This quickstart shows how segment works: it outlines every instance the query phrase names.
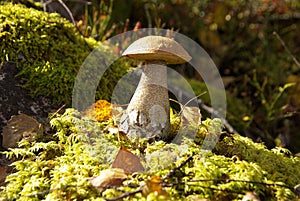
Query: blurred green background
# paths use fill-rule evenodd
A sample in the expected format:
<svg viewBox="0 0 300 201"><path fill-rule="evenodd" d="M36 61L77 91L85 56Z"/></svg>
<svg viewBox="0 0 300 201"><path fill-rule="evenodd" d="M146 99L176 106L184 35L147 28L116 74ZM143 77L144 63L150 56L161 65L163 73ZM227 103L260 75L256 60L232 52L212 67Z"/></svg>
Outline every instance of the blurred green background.
<svg viewBox="0 0 300 201"><path fill-rule="evenodd" d="M300 64L298 63L300 50L300 1L296 0L200 0L104 0L93 0L89 1L81 0L59 0L47 1L43 3L26 0L15 0L14 3L22 3L30 7L60 13L74 23L78 31L85 37L92 37L99 41L104 41L110 37L130 30L142 28L155 28L172 29L189 37L200 44L209 54L218 68L223 79L227 92L228 106L227 117L230 124L242 135L250 137L256 141L264 141L268 147L280 146L286 147L295 153L300 152L300 117L299 113L300 103ZM198 95L205 90L205 85L201 83L202 77L192 68L186 65L176 69L189 80L195 91ZM209 105L209 96L202 96L203 100Z"/></svg>

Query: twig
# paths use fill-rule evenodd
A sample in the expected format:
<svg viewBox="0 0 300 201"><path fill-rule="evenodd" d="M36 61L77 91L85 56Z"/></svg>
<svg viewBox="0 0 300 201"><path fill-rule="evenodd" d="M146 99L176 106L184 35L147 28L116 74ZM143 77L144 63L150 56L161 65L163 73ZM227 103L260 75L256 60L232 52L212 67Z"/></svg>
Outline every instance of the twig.
<svg viewBox="0 0 300 201"><path fill-rule="evenodd" d="M220 119L224 125L227 129L229 133L233 133L238 134L238 133L229 123L226 119L222 117L218 111L212 107L209 106L204 103L202 99L198 98L197 97L197 101L200 107L209 113ZM190 94L183 90L179 87L177 86L171 85L168 87L172 90L170 91L177 91L177 93L181 96L183 95L191 100L195 98Z"/></svg>
<svg viewBox="0 0 300 201"><path fill-rule="evenodd" d="M291 190L295 189L294 188L290 186L283 184L273 183L269 183L257 181L242 180L234 179L201 179L197 180L192 180L187 182L206 182L210 181L217 182L227 182L225 183L232 182L239 182L255 184L259 184L267 186L275 186L287 188Z"/></svg>
<svg viewBox="0 0 300 201"><path fill-rule="evenodd" d="M138 193L142 192L142 187L140 187L140 188L134 191L128 192L121 195L113 198L111 199L105 198L105 200L110 201L115 201L120 200L122 199Z"/></svg>
<svg viewBox="0 0 300 201"><path fill-rule="evenodd" d="M290 56L298 67L300 68L300 64L296 58L291 52L288 48L285 43L277 32L274 31L273 33L280 42L286 51Z"/></svg>
<svg viewBox="0 0 300 201"><path fill-rule="evenodd" d="M198 102L200 106L201 107L208 112L219 118L227 129L229 133L233 133L238 134L238 132L230 125L228 121L219 114L219 112L212 107L210 107L205 104L204 103L201 99L198 99Z"/></svg>
<svg viewBox="0 0 300 201"><path fill-rule="evenodd" d="M208 92L204 92L192 98L184 104L184 105L179 102L175 101L176 100L172 100L176 102L179 104L180 104L181 108L181 111L179 113L180 116L183 112L184 108L186 108L188 104L192 101L196 99L198 100L199 97L207 93Z"/></svg>
<svg viewBox="0 0 300 201"><path fill-rule="evenodd" d="M137 193L138 193L142 192L143 186L139 186L141 187L136 190L131 192L128 192L122 194L122 195L115 197L111 199L106 198L107 201L115 201L120 200L126 197L128 197ZM176 173L176 170L179 170L181 168L187 163L191 160L192 160L193 156L189 156L185 161L170 171L169 172L164 178L162 178L163 181L169 178L170 177ZM162 182L161 184L165 184L166 183Z"/></svg>
<svg viewBox="0 0 300 201"><path fill-rule="evenodd" d="M221 189L216 187L208 186L199 185L193 184L195 185L190 185L188 186L193 186L209 189L215 191L219 191L228 193L237 194L245 194L241 191L238 191L226 189ZM174 185L170 185L169 186L168 184L163 186L167 187L171 187ZM177 185L180 184L186 184L183 182L178 182Z"/></svg>
<svg viewBox="0 0 300 201"><path fill-rule="evenodd" d="M76 24L75 20L71 11L65 3L61 0L48 0L48 1L43 2L43 6L45 13L47 9L47 5L48 6L52 3L56 1L59 3L59 4L64 10L67 14L69 18L69 20L73 23L74 27ZM62 11L60 10L53 9L56 11L54 12L59 12L62 16L62 13L58 11Z"/></svg>
<svg viewBox="0 0 300 201"><path fill-rule="evenodd" d="M63 109L66 105L67 104L64 104L52 114L50 114L52 115L48 118L51 119Z"/></svg>
<svg viewBox="0 0 300 201"><path fill-rule="evenodd" d="M224 183L233 182L240 182L254 184L258 184L268 186L276 186L285 188L289 189L294 192L296 193L298 192L297 187L297 185L294 187L283 184L273 183L269 183L257 181L242 180L230 179L199 179L195 180L192 180L184 182L180 181L172 183L163 183L162 185L165 187L171 187L177 185L191 183L208 182L226 182ZM209 188L215 190L223 190L221 189L215 188L211 188L206 186L206 188Z"/></svg>
<svg viewBox="0 0 300 201"><path fill-rule="evenodd" d="M180 169L187 163L191 160L193 159L193 155L191 156L190 156L182 163L181 164L170 171L169 172L165 177L163 177L162 181L163 179L163 181L169 178L175 174L177 172L175 171Z"/></svg>
<svg viewBox="0 0 300 201"><path fill-rule="evenodd" d="M69 2L74 2L78 3L76 2L81 3L85 5L92 5L92 2L83 0L69 0Z"/></svg>
<svg viewBox="0 0 300 201"><path fill-rule="evenodd" d="M122 195L115 197L111 199L106 198L107 201L115 201L120 200L126 197L128 197L137 193L138 193L142 192L144 185L137 189L137 190L129 192L123 193ZM179 170L181 168L187 163L191 160L192 160L193 156L189 156L185 161L170 171L169 172L164 178L162 178L163 181L174 175L176 172L176 170ZM161 182L161 184L166 184L163 182Z"/></svg>
<svg viewBox="0 0 300 201"><path fill-rule="evenodd" d="M286 20L299 20L300 18L300 13L293 13L289 14L285 14L274 16L268 17L264 19L261 20L263 20L268 19L266 20L271 21Z"/></svg>
<svg viewBox="0 0 300 201"><path fill-rule="evenodd" d="M233 179L192 179L192 180L184 182L180 181L171 183L161 182L160 184L164 187L172 187L178 185L185 185L194 186L211 189L212 190L227 192L232 193L242 194L242 192L240 191L234 191L226 189L221 189L216 187L197 185L199 184L191 184L189 183L211 182L239 182L269 186L276 186L285 188L289 189L293 192L298 196L300 196L299 193L299 188L300 184L299 184L294 187L283 184L275 183L271 183L256 181L243 180ZM44 196L48 193L59 190L61 190L72 187L74 188L81 187L85 188L89 188L89 186L84 187L82 186L70 185L66 185L66 186L59 188L49 189L27 195L18 195L17 197L11 198L4 198L3 201L11 201L22 198L23 197L32 198L30 197ZM130 192L126 192L119 196L112 198L104 198L105 200L110 201L116 201L142 192L145 185L142 185L136 190ZM168 178L172 176L175 172L177 170L181 168L188 162L192 160L193 156L189 156L185 161L175 168L168 173L163 179L163 181ZM105 186L109 188L115 188L116 190L120 190L114 187L110 186Z"/></svg>

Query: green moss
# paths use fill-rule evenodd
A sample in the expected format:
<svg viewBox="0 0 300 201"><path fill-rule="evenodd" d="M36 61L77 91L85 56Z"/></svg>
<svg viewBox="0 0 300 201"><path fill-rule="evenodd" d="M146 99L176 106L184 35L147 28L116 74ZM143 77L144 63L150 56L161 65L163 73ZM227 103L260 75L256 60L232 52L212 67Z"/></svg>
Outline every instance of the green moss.
<svg viewBox="0 0 300 201"><path fill-rule="evenodd" d="M18 159L13 164L14 172L7 177L7 186L3 188L2 197L7 199L26 200L101 200L105 198L114 198L121 195L125 192L132 192L141 188L144 193L139 192L125 198L125 200L188 200L192 195L201 198L206 198L212 200L241 200L246 192L255 191L262 200L295 200L297 197L292 188L300 183L300 159L292 156L288 150L280 148L269 150L261 143L255 143L248 138L237 135L221 134L219 141L213 150L205 150L201 148L202 139L195 143L193 139L184 139L182 144L167 143L162 141L147 143L143 140L133 143L128 140L123 140L114 134L108 132L107 127L116 127L111 120L100 123L87 118L83 118L75 109L67 109L63 115L58 115L50 121L55 133L53 140L46 142L35 142L31 144L25 141L21 142L18 148L5 152L8 157L14 157ZM110 188L101 193L91 186L88 179L94 176L98 176L101 170L109 168L114 160L121 144L128 148L131 152L141 156L141 161L146 168L145 172L130 175L121 188ZM164 189L167 193L168 198L154 191L146 193L145 187L151 176L155 175L163 178L175 169L177 170L164 180L164 185L158 187ZM203 138L216 132L218 133L222 127L217 119L212 120L206 119L198 130L198 138ZM171 116L176 119L176 114Z"/></svg>
<svg viewBox="0 0 300 201"><path fill-rule="evenodd" d="M277 147L271 150L266 149L265 145L258 143L254 143L251 139L237 135L226 137L221 141L218 144L215 149L218 154L224 155L228 157L236 157L240 160L251 162L256 164L261 167L264 171L268 173L268 179L275 181L284 183L291 186L300 183L300 173L299 169L300 165L300 159L292 156L291 152L286 149Z"/></svg>
<svg viewBox="0 0 300 201"><path fill-rule="evenodd" d="M94 48L98 47L102 50L103 56L109 60L113 59L111 50L95 40L82 37L76 30L73 24L56 14L43 12L17 4L6 3L0 5L0 39L1 43L0 50L0 54L1 62L7 61L16 63L20 70L19 74L26 82L25 87L30 90L30 93L34 96L42 95L52 97L54 101L67 103L70 106L74 82L79 69L86 58ZM109 99L114 86L120 78L128 69L128 65L123 65L124 61L116 61L105 73L96 93L96 99ZM109 75L109 79L104 77Z"/></svg>
<svg viewBox="0 0 300 201"><path fill-rule="evenodd" d="M98 196L98 192L89 185L88 178L99 173L103 169L107 168L119 149L102 134L102 127L99 123L89 120L80 118L78 113L71 109L67 109L66 113L52 120L51 125L56 131L55 137L52 141L46 142L37 142L30 144L24 140L19 144L20 148L13 149L6 154L11 158L16 157L18 160L13 163L15 173L11 174L7 177L8 184L5 191L4 198L20 200L50 200L52 201L57 200L78 199L82 200L88 198L94 198ZM101 142L101 148L98 152L97 158L92 154L90 150L97 151L96 149L92 149L93 145L91 140L98 136L98 142ZM38 192L41 192L34 196L29 196Z"/></svg>

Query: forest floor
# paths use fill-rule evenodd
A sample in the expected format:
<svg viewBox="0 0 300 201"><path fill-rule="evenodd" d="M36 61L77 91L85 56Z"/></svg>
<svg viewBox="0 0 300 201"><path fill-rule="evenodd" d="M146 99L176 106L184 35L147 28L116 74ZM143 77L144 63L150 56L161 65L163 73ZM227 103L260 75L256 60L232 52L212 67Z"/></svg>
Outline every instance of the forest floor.
<svg viewBox="0 0 300 201"><path fill-rule="evenodd" d="M22 86L25 82L21 77L17 77L18 70L16 65L10 63L6 63L0 67L0 89L1 93L0 98L0 133L2 132L2 128L6 125L8 120L14 115L17 115L22 113L31 116L41 123L44 123L47 119L49 112L57 111L56 110L59 106L51 104L51 99L44 97L31 97L28 90L23 88Z"/></svg>
<svg viewBox="0 0 300 201"><path fill-rule="evenodd" d="M36 119L40 123L44 124L47 120L49 112L53 112L57 110L58 106L51 104L51 99L44 97L31 97L28 90L21 87L24 83L21 77L16 76L18 72L18 69L16 65L9 63L4 63L0 68L0 125L0 133L2 133L3 127L6 126L9 120L13 115L24 114L28 115ZM0 183L4 179L10 163L3 154L0 154ZM2 146L2 135L0 135L0 151L6 150Z"/></svg>

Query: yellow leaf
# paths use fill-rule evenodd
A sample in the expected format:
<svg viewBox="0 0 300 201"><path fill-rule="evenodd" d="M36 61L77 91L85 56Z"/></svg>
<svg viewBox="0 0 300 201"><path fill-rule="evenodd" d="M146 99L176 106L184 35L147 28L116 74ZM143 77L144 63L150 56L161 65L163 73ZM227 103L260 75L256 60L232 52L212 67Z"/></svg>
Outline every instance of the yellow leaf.
<svg viewBox="0 0 300 201"><path fill-rule="evenodd" d="M155 175L154 174L151 178L146 181L146 185L143 187L142 192L143 195L146 196L150 193L155 192L157 192L158 195L162 195L168 197L168 196L167 192L163 189L162 183L162 179L159 177Z"/></svg>

